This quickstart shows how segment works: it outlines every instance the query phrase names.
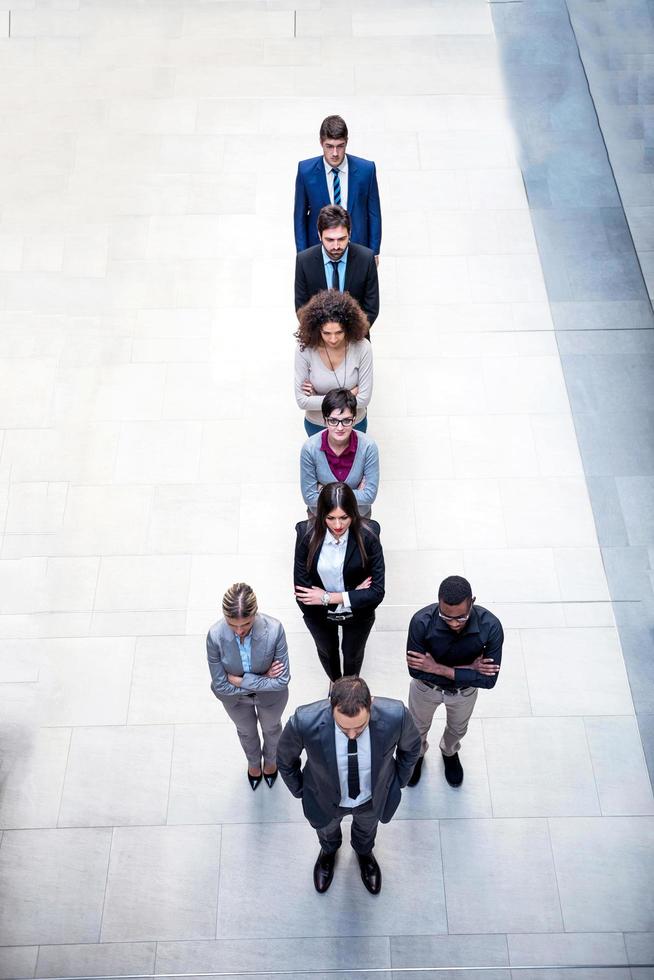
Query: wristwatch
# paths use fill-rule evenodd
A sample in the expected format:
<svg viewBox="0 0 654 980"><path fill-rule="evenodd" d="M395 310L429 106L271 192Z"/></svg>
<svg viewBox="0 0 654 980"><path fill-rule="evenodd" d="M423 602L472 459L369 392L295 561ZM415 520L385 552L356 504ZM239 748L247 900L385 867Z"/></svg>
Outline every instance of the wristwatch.
<svg viewBox="0 0 654 980"><path fill-rule="evenodd" d="M324 592L321 598L321 602L325 607L329 605L331 600L331 596L329 592Z"/></svg>

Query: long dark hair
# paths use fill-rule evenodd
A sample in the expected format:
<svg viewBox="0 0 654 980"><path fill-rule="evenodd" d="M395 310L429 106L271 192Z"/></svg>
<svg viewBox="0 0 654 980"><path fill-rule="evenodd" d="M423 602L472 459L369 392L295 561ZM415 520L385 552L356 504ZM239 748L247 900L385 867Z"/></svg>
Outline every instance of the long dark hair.
<svg viewBox="0 0 654 980"><path fill-rule="evenodd" d="M327 529L326 518L334 509L342 509L351 520L349 531L354 535L364 566L367 560L367 555L364 544L362 532L365 526L359 512L355 495L352 489L346 484L342 482L333 482L323 486L318 498L315 517L310 520L308 529L309 543L306 566L310 570L314 559L323 544Z"/></svg>

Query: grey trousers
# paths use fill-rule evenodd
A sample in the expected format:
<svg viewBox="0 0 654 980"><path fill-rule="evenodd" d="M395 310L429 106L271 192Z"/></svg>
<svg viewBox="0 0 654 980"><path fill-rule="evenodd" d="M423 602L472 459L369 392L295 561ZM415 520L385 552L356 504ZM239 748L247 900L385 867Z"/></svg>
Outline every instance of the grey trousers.
<svg viewBox="0 0 654 980"><path fill-rule="evenodd" d="M344 816L352 814L351 845L357 854L366 854L373 850L379 818L372 812L372 801L368 802L359 807L351 808L339 808L338 815L327 826L316 829L322 850L326 853L333 853L341 846L342 840L341 822Z"/></svg>
<svg viewBox="0 0 654 980"><path fill-rule="evenodd" d="M282 730L281 717L288 700L288 688L278 691L268 691L230 696L218 696L229 716L235 724L240 742L246 756L250 768L258 768L261 764L262 754L264 765L276 765L277 746ZM259 724L263 737L263 747L259 732Z"/></svg>
<svg viewBox="0 0 654 980"><path fill-rule="evenodd" d="M445 704L446 714L446 725L440 741L440 749L445 756L452 756L460 750L460 741L466 733L469 721L477 699L478 691L477 687L468 687L452 693L430 688L420 680L413 678L410 683L408 703L409 711L421 737L421 757L425 754L429 746L427 737L436 708L441 704Z"/></svg>

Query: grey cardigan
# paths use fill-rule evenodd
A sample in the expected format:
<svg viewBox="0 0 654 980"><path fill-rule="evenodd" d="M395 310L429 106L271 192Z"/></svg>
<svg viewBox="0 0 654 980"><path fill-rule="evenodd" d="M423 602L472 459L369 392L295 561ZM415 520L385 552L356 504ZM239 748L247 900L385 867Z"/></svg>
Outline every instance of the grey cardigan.
<svg viewBox="0 0 654 980"><path fill-rule="evenodd" d="M354 490L361 516L368 516L377 494L379 479L379 457L377 445L374 441L361 432L356 432L358 444L352 467L345 482ZM315 514L317 501L322 486L337 481L329 466L326 455L321 449L322 431L305 441L301 451L300 464L301 489L303 498L310 510ZM365 476L365 487L361 490L357 489Z"/></svg>
<svg viewBox="0 0 654 980"><path fill-rule="evenodd" d="M211 689L216 696L237 696L253 692L280 691L288 686L290 675L287 642L282 624L272 617L261 613L256 615L252 629L251 658L252 672L244 673L238 646L234 634L222 618L210 628L206 641L208 662L212 680ZM263 676L274 660L280 660L284 665L284 671L275 679ZM240 687L229 682L227 674L242 676L242 683Z"/></svg>

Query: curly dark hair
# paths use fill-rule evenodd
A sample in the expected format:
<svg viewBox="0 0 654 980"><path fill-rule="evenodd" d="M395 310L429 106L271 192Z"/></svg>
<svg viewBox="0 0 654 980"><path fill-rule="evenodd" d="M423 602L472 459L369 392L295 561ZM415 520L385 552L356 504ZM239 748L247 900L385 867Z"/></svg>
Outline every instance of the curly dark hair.
<svg viewBox="0 0 654 980"><path fill-rule="evenodd" d="M351 343L365 338L368 334L369 323L359 304L349 293L325 289L315 294L297 313L299 325L295 335L301 350L317 348L321 342L321 328L327 323L339 323L344 329L346 342Z"/></svg>

